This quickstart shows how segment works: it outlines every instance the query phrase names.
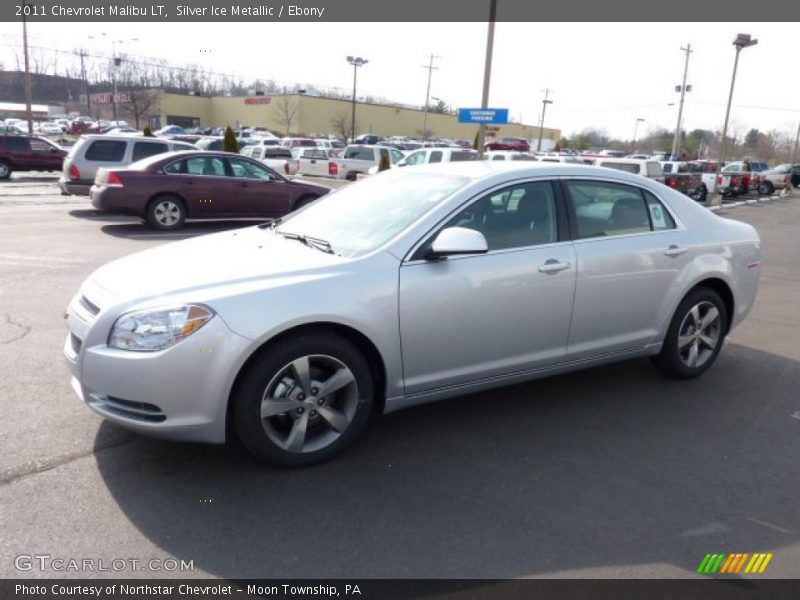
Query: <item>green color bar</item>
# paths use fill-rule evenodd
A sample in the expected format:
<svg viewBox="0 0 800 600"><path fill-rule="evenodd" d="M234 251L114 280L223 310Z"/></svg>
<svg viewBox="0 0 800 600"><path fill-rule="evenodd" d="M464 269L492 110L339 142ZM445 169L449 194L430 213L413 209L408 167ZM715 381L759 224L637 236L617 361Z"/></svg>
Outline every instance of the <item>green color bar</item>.
<svg viewBox="0 0 800 600"><path fill-rule="evenodd" d="M726 556L726 554L722 553L724 554L720 554L716 562L713 566L713 567L710 571L711 574L716 573L722 564Z"/></svg>
<svg viewBox="0 0 800 600"><path fill-rule="evenodd" d="M703 573L708 562L712 555L710 554L706 554L704 558L700 564L696 572L699 573Z"/></svg>

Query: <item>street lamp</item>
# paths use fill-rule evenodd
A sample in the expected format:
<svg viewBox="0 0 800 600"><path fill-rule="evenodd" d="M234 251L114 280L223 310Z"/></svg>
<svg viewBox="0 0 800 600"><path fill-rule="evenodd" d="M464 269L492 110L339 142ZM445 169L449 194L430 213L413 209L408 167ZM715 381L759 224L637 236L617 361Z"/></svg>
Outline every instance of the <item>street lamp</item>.
<svg viewBox="0 0 800 600"><path fill-rule="evenodd" d="M643 118L636 118L635 127L633 136L632 147L632 151L635 151L636 137L637 137L638 127L640 122L644 122L646 120Z"/></svg>
<svg viewBox="0 0 800 600"><path fill-rule="evenodd" d="M550 90L549 88L545 90L545 97L542 101L543 106L541 119L540 123L538 140L537 145L537 152L541 152L541 144L542 140L546 109L547 105L553 103L553 101L548 99Z"/></svg>
<svg viewBox="0 0 800 600"><path fill-rule="evenodd" d="M354 69L353 89L352 106L351 129L351 144L355 138L355 127L356 105L356 94L357 68L363 66L368 63L368 60L360 57L347 56L346 58L348 63L352 65Z"/></svg>
<svg viewBox="0 0 800 600"><path fill-rule="evenodd" d="M744 48L756 45L759 41L756 39L752 39L750 35L739 33L732 43L736 49L735 59L725 117L722 135L720 154L717 163L717 168L715 176L715 187L716 187L722 163L725 159L726 147L726 137L732 100L740 52ZM720 200L719 194L716 194L716 199Z"/></svg>
<svg viewBox="0 0 800 600"><path fill-rule="evenodd" d="M111 38L112 48L112 58L113 62L112 77L112 87L113 85L112 99L113 121L118 122L118 109L117 70L123 60L117 56L116 49L116 45L125 43L126 40ZM130 38L126 41L134 42L138 41L138 38ZM108 38L107 33L103 32L98 36ZM96 39L97 36L88 36L88 39Z"/></svg>

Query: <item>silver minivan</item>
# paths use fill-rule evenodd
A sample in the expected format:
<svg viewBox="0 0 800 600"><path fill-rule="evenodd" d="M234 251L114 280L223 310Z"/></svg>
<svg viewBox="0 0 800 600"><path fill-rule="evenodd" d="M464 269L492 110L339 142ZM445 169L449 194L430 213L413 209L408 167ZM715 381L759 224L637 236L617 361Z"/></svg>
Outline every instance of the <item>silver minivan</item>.
<svg viewBox="0 0 800 600"><path fill-rule="evenodd" d="M164 152L188 150L197 150L192 144L161 138L130 135L115 135L93 134L83 136L72 146L64 160L62 175L58 181L63 195L89 195L89 190L93 184L97 170L103 168L125 167L134 162Z"/></svg>

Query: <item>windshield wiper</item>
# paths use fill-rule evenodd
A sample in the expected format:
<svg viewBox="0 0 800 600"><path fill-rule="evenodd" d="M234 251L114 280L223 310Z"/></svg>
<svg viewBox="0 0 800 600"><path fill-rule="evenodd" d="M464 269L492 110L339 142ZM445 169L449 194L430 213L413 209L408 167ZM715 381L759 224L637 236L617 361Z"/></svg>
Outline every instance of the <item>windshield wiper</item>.
<svg viewBox="0 0 800 600"><path fill-rule="evenodd" d="M274 231L278 234L286 238L300 241L310 247L312 247L330 254L335 254L329 242L322 239L295 233L281 231L274 227Z"/></svg>
<svg viewBox="0 0 800 600"><path fill-rule="evenodd" d="M268 229L275 230L278 224L282 222L282 218L278 218L276 219L271 219L265 222L258 225L257 227L261 229Z"/></svg>

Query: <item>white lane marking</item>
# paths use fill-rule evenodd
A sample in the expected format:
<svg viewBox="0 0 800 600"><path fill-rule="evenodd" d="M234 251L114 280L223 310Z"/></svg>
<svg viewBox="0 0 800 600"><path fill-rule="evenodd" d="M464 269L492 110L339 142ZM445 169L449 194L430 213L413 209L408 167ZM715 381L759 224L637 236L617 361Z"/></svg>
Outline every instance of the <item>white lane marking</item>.
<svg viewBox="0 0 800 600"><path fill-rule="evenodd" d="M85 259L68 258L52 256L34 255L29 255L10 253L0 253L0 260L41 262L52 263L52 262L68 264L77 264L85 262Z"/></svg>

